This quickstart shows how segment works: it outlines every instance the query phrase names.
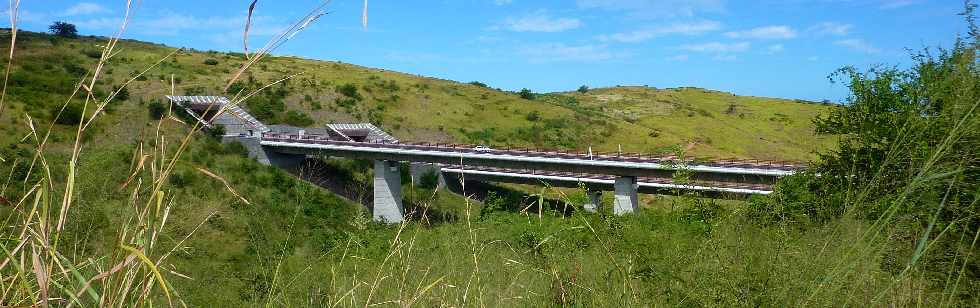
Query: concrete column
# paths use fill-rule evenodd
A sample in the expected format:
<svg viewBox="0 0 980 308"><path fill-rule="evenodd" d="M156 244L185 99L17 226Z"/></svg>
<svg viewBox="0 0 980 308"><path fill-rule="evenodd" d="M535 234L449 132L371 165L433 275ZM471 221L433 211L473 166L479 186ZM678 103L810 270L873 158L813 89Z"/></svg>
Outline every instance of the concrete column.
<svg viewBox="0 0 980 308"><path fill-rule="evenodd" d="M588 212L596 213L601 207L601 191L588 190L586 193L588 200L584 205L584 209Z"/></svg>
<svg viewBox="0 0 980 308"><path fill-rule="evenodd" d="M393 224L404 222L404 210L402 202L402 189L398 162L376 160L375 162L373 216L373 220Z"/></svg>
<svg viewBox="0 0 980 308"><path fill-rule="evenodd" d="M614 213L616 215L624 215L632 213L638 208L638 204L637 181L636 177L618 177L615 181L615 190Z"/></svg>

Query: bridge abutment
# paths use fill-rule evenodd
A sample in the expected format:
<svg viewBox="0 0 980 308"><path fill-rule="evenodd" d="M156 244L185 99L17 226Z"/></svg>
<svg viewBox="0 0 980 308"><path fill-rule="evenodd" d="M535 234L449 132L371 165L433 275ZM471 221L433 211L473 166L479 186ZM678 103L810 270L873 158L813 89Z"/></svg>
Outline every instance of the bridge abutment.
<svg viewBox="0 0 980 308"><path fill-rule="evenodd" d="M598 211L601 207L601 196L602 192L597 190L588 190L586 193L588 199L586 204L583 206L586 211L594 213Z"/></svg>
<svg viewBox="0 0 980 308"><path fill-rule="evenodd" d="M269 165L285 169L290 169L300 165L305 161L307 155L297 154L280 153L262 146L259 138L253 137L225 137L222 141L227 143L237 141L244 145L248 152L249 157L255 159L260 163L265 165Z"/></svg>
<svg viewBox="0 0 980 308"><path fill-rule="evenodd" d="M614 186L615 191L614 212L615 215L626 215L635 212L638 207L638 186L636 177L617 177Z"/></svg>
<svg viewBox="0 0 980 308"><path fill-rule="evenodd" d="M404 221L404 210L402 200L402 188L398 162L379 160L375 160L374 165L375 172L374 179L374 189L373 216L374 220L391 224L396 224Z"/></svg>

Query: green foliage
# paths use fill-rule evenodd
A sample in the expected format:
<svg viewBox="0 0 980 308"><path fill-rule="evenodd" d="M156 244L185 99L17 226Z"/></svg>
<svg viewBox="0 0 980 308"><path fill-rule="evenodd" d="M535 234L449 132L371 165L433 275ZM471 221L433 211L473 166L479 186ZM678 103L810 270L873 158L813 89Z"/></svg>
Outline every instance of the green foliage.
<svg viewBox="0 0 980 308"><path fill-rule="evenodd" d="M69 103L62 111L62 106L54 105L51 111L52 116L58 115L60 110L60 114L55 121L55 123L63 125L75 125L79 124L82 120L84 116L84 112L83 107L80 103Z"/></svg>
<svg viewBox="0 0 980 308"><path fill-rule="evenodd" d="M151 119L158 120L162 119L164 115L168 112L168 107L162 102L158 100L153 100L148 104L147 108Z"/></svg>
<svg viewBox="0 0 980 308"><path fill-rule="evenodd" d="M584 94L589 92L590 88L588 86L584 85L577 89L577 92Z"/></svg>
<svg viewBox="0 0 980 308"><path fill-rule="evenodd" d="M358 101L362 100L363 98L358 91L358 87L356 85L349 83L342 85L338 85L336 88L336 92L344 96L353 100Z"/></svg>
<svg viewBox="0 0 980 308"><path fill-rule="evenodd" d="M290 125L301 127L307 127L314 124L314 120L308 115L302 112L293 110L288 110L283 116L281 122Z"/></svg>
<svg viewBox="0 0 980 308"><path fill-rule="evenodd" d="M529 100L534 100L537 96L537 94L526 88L524 88L518 92L518 94L522 99Z"/></svg>
<svg viewBox="0 0 980 308"><path fill-rule="evenodd" d="M69 38L75 38L79 35L76 27L76 25L61 21L57 21L49 26L49 31L53 34L60 37Z"/></svg>
<svg viewBox="0 0 980 308"><path fill-rule="evenodd" d="M536 111L529 112L526 116L526 120L534 122L535 121L539 121L541 118L540 112Z"/></svg>
<svg viewBox="0 0 980 308"><path fill-rule="evenodd" d="M774 192L768 196L756 196L750 199L748 208L747 216L760 223L768 225L776 224L807 225L816 225L829 222L843 214L845 201L843 192L823 188L821 178L812 172L805 172L783 178L774 188Z"/></svg>
<svg viewBox="0 0 980 308"><path fill-rule="evenodd" d="M203 60L203 64L212 66L220 64L219 63L219 61L215 59L211 58L210 58Z"/></svg>
<svg viewBox="0 0 980 308"><path fill-rule="evenodd" d="M114 100L119 101L125 101L129 100L130 96L130 93L128 88L124 87L114 86L113 88L113 92L116 92L116 96L115 96Z"/></svg>
<svg viewBox="0 0 980 308"><path fill-rule="evenodd" d="M846 81L852 93L849 104L833 110L830 115L818 117L814 122L819 133L842 136L838 150L823 154L815 169L821 173L821 188L832 193L847 193L855 202L856 208L864 217L873 218L911 215L925 221L932 220L936 205L944 204L939 222L967 219L974 225L980 225L980 206L975 202L980 196L980 147L980 118L977 103L980 99L980 74L977 69L974 45L961 44L954 49L934 55L924 53L914 57L917 63L913 68L904 71L894 68L875 68L867 72L861 72L853 68L840 69L837 76ZM824 203L838 200L827 199Z"/></svg>
<svg viewBox="0 0 980 308"><path fill-rule="evenodd" d="M221 139L226 133L224 126L219 125L215 125L208 129L207 128L207 132L208 136L218 141L222 140Z"/></svg>
<svg viewBox="0 0 980 308"><path fill-rule="evenodd" d="M81 52L86 56L93 59L100 59L102 56L102 51L97 49L85 49Z"/></svg>
<svg viewBox="0 0 980 308"><path fill-rule="evenodd" d="M487 88L488 86L488 85L482 82L476 81L471 81L473 82L469 82L468 84L484 88Z"/></svg>

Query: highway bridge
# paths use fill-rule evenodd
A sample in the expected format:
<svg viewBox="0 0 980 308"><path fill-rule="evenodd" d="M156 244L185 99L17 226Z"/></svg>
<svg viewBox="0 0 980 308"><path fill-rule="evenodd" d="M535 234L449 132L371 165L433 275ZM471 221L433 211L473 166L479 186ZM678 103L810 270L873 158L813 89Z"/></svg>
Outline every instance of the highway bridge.
<svg viewBox="0 0 980 308"><path fill-rule="evenodd" d="M601 191L614 191L613 212L619 216L633 212L638 208L638 194L685 190L698 191L707 195L750 195L771 193L771 185L781 177L793 174L804 166L792 163L750 160L721 160L705 161L626 153L577 152L548 150L491 148L452 144L402 142L371 124L329 124L320 130L263 124L224 97L168 96L171 101L184 109L208 127L219 125L225 129L225 140L242 142L250 150L250 155L265 164L284 165L302 160L309 156L325 156L375 161L373 216L375 220L396 223L404 220L399 162L411 163L413 178L431 172L446 180L476 180L511 183L548 185L556 187L587 187L591 202L585 208L592 210L599 208ZM686 179L682 184L675 181L675 174L681 171Z"/></svg>

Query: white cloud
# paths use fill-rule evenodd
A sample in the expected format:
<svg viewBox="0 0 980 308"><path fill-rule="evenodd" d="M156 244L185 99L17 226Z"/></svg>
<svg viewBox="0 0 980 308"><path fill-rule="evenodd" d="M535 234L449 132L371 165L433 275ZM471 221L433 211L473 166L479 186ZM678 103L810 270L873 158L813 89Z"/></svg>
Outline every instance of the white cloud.
<svg viewBox="0 0 980 308"><path fill-rule="evenodd" d="M751 48L751 44L747 42L731 43L710 42L701 44L685 45L680 46L679 49L695 52L716 53L726 53L743 52L747 51Z"/></svg>
<svg viewBox="0 0 980 308"><path fill-rule="evenodd" d="M571 46L560 43L546 43L526 46L518 52L527 57L533 62L555 62L566 61L593 62L607 60L625 56L622 54L618 54L610 50L607 45L581 45Z"/></svg>
<svg viewBox="0 0 980 308"><path fill-rule="evenodd" d="M764 53L771 55L777 54L782 52L785 50L785 46L782 44L774 44L776 45L771 45L766 48L766 52Z"/></svg>
<svg viewBox="0 0 980 308"><path fill-rule="evenodd" d="M98 4L86 2L82 2L70 7L58 15L63 16L72 16L87 15L111 12L108 9Z"/></svg>
<svg viewBox="0 0 980 308"><path fill-rule="evenodd" d="M754 39L791 39L797 37L797 31L788 26L768 26L764 27L754 28L749 30L728 32L724 34L731 38Z"/></svg>
<svg viewBox="0 0 980 308"><path fill-rule="evenodd" d="M862 39L847 39L845 40L840 40L833 43L836 45L843 46L855 51L870 54L876 54L881 52L880 48L875 47L870 43Z"/></svg>
<svg viewBox="0 0 980 308"><path fill-rule="evenodd" d="M573 18L558 18L552 17L542 11L540 11L534 14L518 18L509 18L505 20L502 27L507 30L518 32L560 32L581 27L582 23L579 19Z"/></svg>
<svg viewBox="0 0 980 308"><path fill-rule="evenodd" d="M493 0L493 3L496 5L500 6L510 4L514 1L512 0Z"/></svg>
<svg viewBox="0 0 980 308"><path fill-rule="evenodd" d="M808 32L811 32L820 35L845 36L849 34L853 28L853 25L849 24L843 24L835 22L823 22L813 26L808 29Z"/></svg>
<svg viewBox="0 0 980 308"><path fill-rule="evenodd" d="M625 32L599 36L599 39L605 41L614 41L628 43L633 43L645 41L661 36L678 34L679 35L696 35L719 30L721 27L721 23L714 21L700 21L702 22L683 23L679 23L665 26L655 27L629 32Z"/></svg>
<svg viewBox="0 0 980 308"><path fill-rule="evenodd" d="M589 9L601 9L628 12L631 16L638 17L690 17L702 12L721 12L725 11L725 4L726 0L577 0L578 7Z"/></svg>

